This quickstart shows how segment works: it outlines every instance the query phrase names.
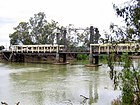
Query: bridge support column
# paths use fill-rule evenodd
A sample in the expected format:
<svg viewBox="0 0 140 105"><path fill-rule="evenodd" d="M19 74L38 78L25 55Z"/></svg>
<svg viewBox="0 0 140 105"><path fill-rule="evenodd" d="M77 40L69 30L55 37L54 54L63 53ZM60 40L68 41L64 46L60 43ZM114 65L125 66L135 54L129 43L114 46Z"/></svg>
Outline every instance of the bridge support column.
<svg viewBox="0 0 140 105"><path fill-rule="evenodd" d="M89 61L92 66L93 63L93 57L92 52L89 56Z"/></svg>
<svg viewBox="0 0 140 105"><path fill-rule="evenodd" d="M95 62L95 63L93 64L98 65L99 61L99 56L94 56Z"/></svg>
<svg viewBox="0 0 140 105"><path fill-rule="evenodd" d="M66 58L66 54L63 54L63 63L66 63L67 59Z"/></svg>
<svg viewBox="0 0 140 105"><path fill-rule="evenodd" d="M59 53L56 53L56 63L60 63L60 57Z"/></svg>
<svg viewBox="0 0 140 105"><path fill-rule="evenodd" d="M90 49L89 60L89 64L85 65L88 67L94 67L101 66L97 63L99 63L99 57L100 56L96 55L93 56L93 51L91 50L93 50L91 45L90 44ZM93 59L94 57L94 62L93 64Z"/></svg>
<svg viewBox="0 0 140 105"><path fill-rule="evenodd" d="M92 50L93 50L91 45L90 44L90 48L89 61L90 65L94 64L93 63L93 54Z"/></svg>

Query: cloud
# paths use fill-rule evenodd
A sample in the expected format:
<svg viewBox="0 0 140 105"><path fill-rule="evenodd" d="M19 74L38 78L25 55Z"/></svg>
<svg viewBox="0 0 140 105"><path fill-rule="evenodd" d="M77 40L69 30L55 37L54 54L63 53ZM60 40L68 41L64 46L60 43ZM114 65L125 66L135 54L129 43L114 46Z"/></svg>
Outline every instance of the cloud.
<svg viewBox="0 0 140 105"><path fill-rule="evenodd" d="M6 17L0 17L0 26L6 25L9 24L13 24L17 21L15 19Z"/></svg>
<svg viewBox="0 0 140 105"><path fill-rule="evenodd" d="M65 26L69 24L73 24L78 27L88 27L91 25L92 25L99 28L99 30L103 30L108 28L110 23L113 22L119 23L119 22L116 17L113 9L112 2L112 0L2 0L0 4L0 38L1 36L0 41L5 40L6 37L8 40L9 34L13 32L13 27L15 27L21 22L25 22L29 21L30 17L32 17L39 12L44 12L46 15L47 20L51 20L52 19L59 22L61 24ZM125 0L113 0L115 3L127 1Z"/></svg>

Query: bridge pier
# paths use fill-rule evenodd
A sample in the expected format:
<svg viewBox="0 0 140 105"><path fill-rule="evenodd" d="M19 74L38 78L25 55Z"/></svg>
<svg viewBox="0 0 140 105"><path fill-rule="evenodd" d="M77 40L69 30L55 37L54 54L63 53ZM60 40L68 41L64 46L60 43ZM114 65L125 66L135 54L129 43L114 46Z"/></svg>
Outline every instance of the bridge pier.
<svg viewBox="0 0 140 105"><path fill-rule="evenodd" d="M67 61L66 54L63 54L63 63L67 63Z"/></svg>
<svg viewBox="0 0 140 105"><path fill-rule="evenodd" d="M93 53L89 55L89 64L85 65L88 67L96 67L101 66L99 63L99 56L98 55L94 56L93 57Z"/></svg>
<svg viewBox="0 0 140 105"><path fill-rule="evenodd" d="M93 54L89 54L89 62L92 66L93 62Z"/></svg>
<svg viewBox="0 0 140 105"><path fill-rule="evenodd" d="M94 56L95 61L94 64L97 65L99 64L99 56Z"/></svg>
<svg viewBox="0 0 140 105"><path fill-rule="evenodd" d="M90 53L89 58L90 65L98 65L99 63L99 56L97 55L98 56L93 56L93 54L91 54ZM93 63L93 61L94 61L94 62Z"/></svg>
<svg viewBox="0 0 140 105"><path fill-rule="evenodd" d="M67 41L66 43L66 37L67 31L68 30L64 29L63 36L63 45L66 45L64 47L64 51L66 51L67 47L66 46ZM67 64L67 60L66 53L65 53L61 56L63 56L63 63L66 64Z"/></svg>
<svg viewBox="0 0 140 105"><path fill-rule="evenodd" d="M89 64L88 65L86 65L87 67L97 67L97 66L101 66L101 65L99 65L99 55L95 55L93 54L93 49L92 46L90 45ZM93 59L95 59L93 60ZM93 61L94 61L94 62Z"/></svg>
<svg viewBox="0 0 140 105"><path fill-rule="evenodd" d="M59 53L56 53L56 63L60 63L60 57Z"/></svg>
<svg viewBox="0 0 140 105"><path fill-rule="evenodd" d="M56 53L56 62L53 64L62 65L69 64L67 62L67 58L65 53L64 53L61 55L59 54L61 53ZM62 58L63 59L60 59L60 55Z"/></svg>

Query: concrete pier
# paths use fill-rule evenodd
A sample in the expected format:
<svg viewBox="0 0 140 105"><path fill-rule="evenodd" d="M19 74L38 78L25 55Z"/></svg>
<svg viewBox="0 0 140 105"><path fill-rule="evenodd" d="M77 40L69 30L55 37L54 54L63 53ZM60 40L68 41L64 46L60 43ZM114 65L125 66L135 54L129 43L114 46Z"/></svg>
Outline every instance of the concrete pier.
<svg viewBox="0 0 140 105"><path fill-rule="evenodd" d="M56 63L60 63L60 57L59 53L56 53Z"/></svg>

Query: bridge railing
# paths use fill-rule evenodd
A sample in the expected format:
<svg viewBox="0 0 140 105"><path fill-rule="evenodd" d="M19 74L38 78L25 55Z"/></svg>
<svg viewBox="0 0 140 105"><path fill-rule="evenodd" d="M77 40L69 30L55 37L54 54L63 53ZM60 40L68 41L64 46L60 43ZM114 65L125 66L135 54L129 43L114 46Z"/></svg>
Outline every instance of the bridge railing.
<svg viewBox="0 0 140 105"><path fill-rule="evenodd" d="M53 52L57 52L56 53L60 52L64 50L64 45L12 45L10 48L10 49L12 52L23 53L42 53L51 52L49 53Z"/></svg>
<svg viewBox="0 0 140 105"><path fill-rule="evenodd" d="M131 43L129 44L118 44L114 45L110 44L90 44L90 53L94 52L97 53L105 53L116 52L120 53L119 52L123 53L121 52L140 52L140 45L135 43Z"/></svg>

